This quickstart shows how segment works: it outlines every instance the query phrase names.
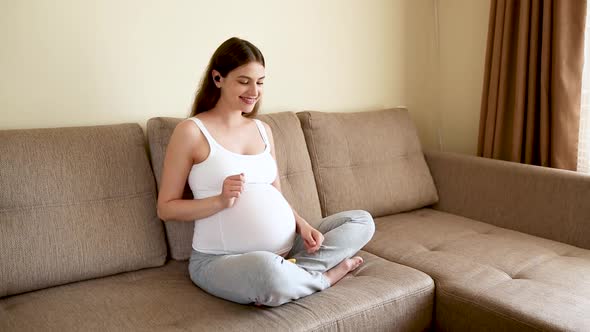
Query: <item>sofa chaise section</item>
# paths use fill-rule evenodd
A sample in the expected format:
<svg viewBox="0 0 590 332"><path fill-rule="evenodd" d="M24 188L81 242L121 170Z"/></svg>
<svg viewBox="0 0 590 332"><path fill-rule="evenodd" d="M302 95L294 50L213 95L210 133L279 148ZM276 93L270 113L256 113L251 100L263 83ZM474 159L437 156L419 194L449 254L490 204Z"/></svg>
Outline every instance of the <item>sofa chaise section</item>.
<svg viewBox="0 0 590 332"><path fill-rule="evenodd" d="M432 209L426 208L376 219L376 231L373 240L366 246L366 250L392 261L424 271L436 281L436 327L446 331L474 330L495 331L531 331L535 330L568 331L590 331L590 250L580 248Z"/></svg>
<svg viewBox="0 0 590 332"><path fill-rule="evenodd" d="M375 236L364 249L390 261L413 267L428 274L435 280L435 328L446 331L482 330L487 331L565 330L590 331L590 251L590 177L578 173L438 152L429 153L423 158L414 128L405 109L357 113L333 113L307 112L300 115L316 177L325 177L317 182L324 214L346 209L366 209L374 215L376 226ZM340 183L330 180L332 169L342 174ZM379 177L383 182L362 181L368 174ZM367 155L367 150L384 152L380 155L376 152Z"/></svg>

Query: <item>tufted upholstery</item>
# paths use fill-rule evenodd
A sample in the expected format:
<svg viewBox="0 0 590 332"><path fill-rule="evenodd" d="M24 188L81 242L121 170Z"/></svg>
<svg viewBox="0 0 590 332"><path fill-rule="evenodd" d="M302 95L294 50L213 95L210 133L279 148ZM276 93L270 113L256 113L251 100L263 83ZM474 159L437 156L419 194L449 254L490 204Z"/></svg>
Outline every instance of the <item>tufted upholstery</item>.
<svg viewBox="0 0 590 332"><path fill-rule="evenodd" d="M436 188L423 155L415 127L405 109L391 109L379 111L346 113L304 112L298 113L305 136L315 175L323 215L327 216L341 211L359 209L366 210L376 217L397 213L423 207L434 203L438 200Z"/></svg>
<svg viewBox="0 0 590 332"><path fill-rule="evenodd" d="M464 330L468 329L489 330L532 330L537 329L590 331L590 251L565 244L498 227L466 218L430 209L423 209L376 219L376 231L372 241L364 249L394 262L419 269L435 279L436 287L436 325L444 330Z"/></svg>
<svg viewBox="0 0 590 332"><path fill-rule="evenodd" d="M271 128L274 137L275 151L281 184L282 192L286 199L301 216L311 223L315 223L321 219L320 207L310 161L298 118L294 113L288 112L259 115L259 119L267 123ZM184 119L178 118L169 118L158 117L149 120L147 127L148 137L152 160L152 166L159 188L162 169L166 148L175 126ZM184 260L190 257L194 223L190 222L181 222L169 221L164 223L171 257L178 260ZM192 199L192 195L187 185L184 195L184 199Z"/></svg>
<svg viewBox="0 0 590 332"><path fill-rule="evenodd" d="M0 297L72 282L165 264L166 248L163 228L156 214L156 190L145 147L144 137L140 126L135 123L104 126L15 130L0 131Z"/></svg>

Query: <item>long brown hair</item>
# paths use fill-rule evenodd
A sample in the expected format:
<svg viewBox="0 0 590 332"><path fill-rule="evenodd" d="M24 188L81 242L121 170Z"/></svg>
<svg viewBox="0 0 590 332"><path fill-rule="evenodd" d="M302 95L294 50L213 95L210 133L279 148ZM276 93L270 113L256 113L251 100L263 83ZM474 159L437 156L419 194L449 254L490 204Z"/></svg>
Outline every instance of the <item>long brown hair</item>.
<svg viewBox="0 0 590 332"><path fill-rule="evenodd" d="M260 50L250 42L236 37L232 37L221 44L214 53L211 58L208 66L200 83L192 108L190 115L191 118L197 114L213 109L220 97L220 89L216 87L212 79L212 70L217 70L224 78L230 72L236 68L254 61L259 63L263 66L265 66L264 58ZM260 104L258 100L252 112L243 115L247 117L253 117L257 115Z"/></svg>

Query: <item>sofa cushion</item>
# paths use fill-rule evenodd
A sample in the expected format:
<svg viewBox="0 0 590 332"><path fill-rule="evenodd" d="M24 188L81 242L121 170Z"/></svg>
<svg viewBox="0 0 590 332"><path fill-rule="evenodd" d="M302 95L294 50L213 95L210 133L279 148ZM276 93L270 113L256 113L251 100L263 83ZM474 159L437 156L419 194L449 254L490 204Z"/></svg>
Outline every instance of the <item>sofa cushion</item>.
<svg viewBox="0 0 590 332"><path fill-rule="evenodd" d="M56 285L164 264L166 256L164 232L156 214L156 195L154 182L146 151L143 132L137 123L105 126L47 129L11 130L0 131L0 297Z"/></svg>
<svg viewBox="0 0 590 332"><path fill-rule="evenodd" d="M321 212L310 161L299 121L293 112L282 112L270 114L258 115L259 119L265 122L271 127L275 145L275 151L281 183L282 193L294 209L304 218L313 224L321 219ZM183 120L179 118L167 118L159 117L148 120L147 129L154 173L159 187L166 148L175 126ZM167 221L165 225L171 257L178 260L185 260L190 257L194 225L194 222L185 222ZM183 198L188 199L194 198L187 185Z"/></svg>
<svg viewBox="0 0 590 332"><path fill-rule="evenodd" d="M304 132L315 175L323 215L327 216L344 210L363 209L377 217L424 207L437 201L437 192L425 161L415 127L405 109L391 109L379 111L348 113L298 112Z"/></svg>
<svg viewBox="0 0 590 332"><path fill-rule="evenodd" d="M158 117L148 120L147 127L147 135L149 146L152 166L158 189L160 186L161 177L166 148L173 131L177 124L184 120L180 118ZM164 223L169 254L171 258L179 260L187 260L190 256L194 227L194 222L173 221L169 221ZM193 199L193 195L187 183L184 188L183 199Z"/></svg>
<svg viewBox="0 0 590 332"><path fill-rule="evenodd" d="M590 251L565 244L533 236L431 209L423 209L415 211L376 219L376 233L364 249L389 260L422 270L436 280L436 324L443 330L516 330L563 330L590 331Z"/></svg>
<svg viewBox="0 0 590 332"><path fill-rule="evenodd" d="M0 300L0 331L84 331L88 330L115 331L310 331L423 331L430 325L432 317L434 286L431 278L419 271L390 262L361 251L365 264L329 289L275 308L236 304L207 294L192 283L188 275L188 262L171 261L164 267L133 272L44 290L7 298Z"/></svg>

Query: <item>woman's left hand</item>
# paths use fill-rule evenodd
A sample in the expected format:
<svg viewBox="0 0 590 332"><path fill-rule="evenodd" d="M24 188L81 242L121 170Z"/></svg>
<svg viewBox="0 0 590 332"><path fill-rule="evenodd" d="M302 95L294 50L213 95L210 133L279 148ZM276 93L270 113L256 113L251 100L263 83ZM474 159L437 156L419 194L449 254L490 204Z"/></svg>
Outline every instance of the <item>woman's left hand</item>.
<svg viewBox="0 0 590 332"><path fill-rule="evenodd" d="M320 247L324 241L324 237L322 233L310 225L308 224L300 230L300 234L307 252L310 254L316 252Z"/></svg>

